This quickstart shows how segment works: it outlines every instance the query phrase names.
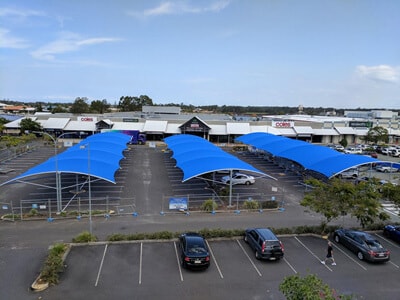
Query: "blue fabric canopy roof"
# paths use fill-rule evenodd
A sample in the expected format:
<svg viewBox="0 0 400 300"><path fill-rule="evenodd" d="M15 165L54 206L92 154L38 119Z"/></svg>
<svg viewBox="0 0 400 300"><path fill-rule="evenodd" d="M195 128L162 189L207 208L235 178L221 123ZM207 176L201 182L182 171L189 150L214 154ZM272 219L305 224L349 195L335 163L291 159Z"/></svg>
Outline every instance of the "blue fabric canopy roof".
<svg viewBox="0 0 400 300"><path fill-rule="evenodd" d="M182 182L184 182L190 179L207 173L224 170L238 170L249 171L255 173L274 179L276 179L264 173L234 156L227 153L206 140L202 138L192 135L182 134L180 135L172 136L164 139L168 147L173 153L172 158L174 158L177 162L176 166L182 170L184 175Z"/></svg>
<svg viewBox="0 0 400 300"><path fill-rule="evenodd" d="M275 156L282 157L297 162L305 168L322 174L329 178L338 174L347 169L370 163L382 163L378 160L367 156L352 154L345 154L329 148L327 147L315 145L303 141L297 140L262 132L257 132L244 135L236 139L236 140L246 144L254 146L255 148L263 150L270 153Z"/></svg>
<svg viewBox="0 0 400 300"><path fill-rule="evenodd" d="M24 173L2 184L2 185L32 176L56 172L61 173L72 173L88 175L114 183L115 183L114 173L119 169L119 163L123 157L123 151L127 148L127 144L130 140L130 136L120 133L110 132L93 135L89 137L56 156L51 157L46 161L30 169Z"/></svg>

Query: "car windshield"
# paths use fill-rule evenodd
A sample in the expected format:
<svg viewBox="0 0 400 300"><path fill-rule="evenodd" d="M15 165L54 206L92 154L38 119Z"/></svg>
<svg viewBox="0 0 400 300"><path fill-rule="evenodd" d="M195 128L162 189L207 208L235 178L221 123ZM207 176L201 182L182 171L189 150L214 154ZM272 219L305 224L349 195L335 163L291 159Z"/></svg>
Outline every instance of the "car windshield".
<svg viewBox="0 0 400 300"><path fill-rule="evenodd" d="M203 254L207 252L207 251L203 246L199 245L193 245L189 247L188 252L192 254Z"/></svg>
<svg viewBox="0 0 400 300"><path fill-rule="evenodd" d="M376 240L366 240L365 242L370 249L381 249L384 247Z"/></svg>

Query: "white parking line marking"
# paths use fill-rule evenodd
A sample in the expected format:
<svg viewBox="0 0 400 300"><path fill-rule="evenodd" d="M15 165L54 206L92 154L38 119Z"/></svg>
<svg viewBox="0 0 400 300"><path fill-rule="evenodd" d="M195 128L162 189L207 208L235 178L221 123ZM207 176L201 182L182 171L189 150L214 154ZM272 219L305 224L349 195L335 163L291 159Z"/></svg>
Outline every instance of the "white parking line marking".
<svg viewBox="0 0 400 300"><path fill-rule="evenodd" d="M352 257L350 256L346 253L340 248L334 244L332 242L333 247L335 247L337 249L351 260L365 270L367 270L367 268L366 268L362 265L356 260Z"/></svg>
<svg viewBox="0 0 400 300"><path fill-rule="evenodd" d="M176 244L176 242L174 242L174 246L177 260L178 267L180 275L181 281L183 281L183 276L181 266L179 259L179 256Z"/></svg>
<svg viewBox="0 0 400 300"><path fill-rule="evenodd" d="M286 263L292 270L296 275L298 273L293 266L289 263L285 257L283 259Z"/></svg>
<svg viewBox="0 0 400 300"><path fill-rule="evenodd" d="M224 278L219 266L212 250L207 240L206 242L207 244L210 252L213 259L214 263L216 266L221 278L223 279Z"/></svg>
<svg viewBox="0 0 400 300"><path fill-rule="evenodd" d="M249 256L241 244L239 240L236 240L238 244L250 262L260 277L262 276L261 272L258 269L253 261Z"/></svg>
<svg viewBox="0 0 400 300"><path fill-rule="evenodd" d="M377 236L382 239L386 242L395 247L400 248L400 247L399 245L395 243L390 240L389 240L385 237L378 234L374 234Z"/></svg>
<svg viewBox="0 0 400 300"><path fill-rule="evenodd" d="M143 242L141 242L140 245L140 256L139 271L139 285L141 285L142 279L142 260L143 246Z"/></svg>
<svg viewBox="0 0 400 300"><path fill-rule="evenodd" d="M103 255L100 265L98 272L97 277L95 284L95 287L97 287L99 281L100 275L102 268L106 253L108 246L108 244L106 244L105 247L103 254Z"/></svg>
<svg viewBox="0 0 400 300"><path fill-rule="evenodd" d="M315 254L303 243L296 237L294 238L308 251L320 262L321 262L321 259ZM325 264L324 266L329 270L332 272L333 271L329 266Z"/></svg>

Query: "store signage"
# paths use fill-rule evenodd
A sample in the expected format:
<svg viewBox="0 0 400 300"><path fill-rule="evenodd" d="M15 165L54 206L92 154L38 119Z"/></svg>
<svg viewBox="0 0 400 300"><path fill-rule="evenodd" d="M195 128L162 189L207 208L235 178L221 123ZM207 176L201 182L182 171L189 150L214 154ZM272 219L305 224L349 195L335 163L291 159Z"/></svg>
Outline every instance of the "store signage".
<svg viewBox="0 0 400 300"><path fill-rule="evenodd" d="M350 121L349 123L349 127L362 128L372 128L372 122L368 121Z"/></svg>
<svg viewBox="0 0 400 300"><path fill-rule="evenodd" d="M273 121L272 124L273 127L280 128L289 128L294 127L294 122L286 121Z"/></svg>
<svg viewBox="0 0 400 300"><path fill-rule="evenodd" d="M78 117L78 121L83 122L97 122L97 117Z"/></svg>

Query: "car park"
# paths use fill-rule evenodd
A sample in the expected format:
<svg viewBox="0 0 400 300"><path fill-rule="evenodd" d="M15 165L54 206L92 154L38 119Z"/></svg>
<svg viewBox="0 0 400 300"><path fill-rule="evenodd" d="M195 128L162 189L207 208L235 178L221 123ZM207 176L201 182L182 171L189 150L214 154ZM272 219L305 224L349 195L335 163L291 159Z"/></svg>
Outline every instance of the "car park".
<svg viewBox="0 0 400 300"><path fill-rule="evenodd" d="M284 248L282 243L269 228L250 228L245 231L244 240L251 248L254 251L256 259L278 260L284 257Z"/></svg>
<svg viewBox="0 0 400 300"><path fill-rule="evenodd" d="M226 184L230 184L232 182L233 185L240 184L248 185L253 184L255 183L255 179L253 176L242 173L236 173L232 175L232 179L229 175L221 178L222 183Z"/></svg>
<svg viewBox="0 0 400 300"><path fill-rule="evenodd" d="M390 251L383 247L380 242L371 235L365 232L361 231L346 229L337 229L334 233L334 241L341 244L350 250L355 253L360 260L366 260L372 262L385 262L390 260Z"/></svg>
<svg viewBox="0 0 400 300"><path fill-rule="evenodd" d="M390 225L386 225L383 230L383 232L384 236L388 237L397 242L400 243L400 226Z"/></svg>
<svg viewBox="0 0 400 300"><path fill-rule="evenodd" d="M179 238L179 247L180 251L181 263L182 267L185 268L200 269L198 268L207 269L210 265L210 256L208 247L204 237L199 234L195 233L183 233Z"/></svg>

